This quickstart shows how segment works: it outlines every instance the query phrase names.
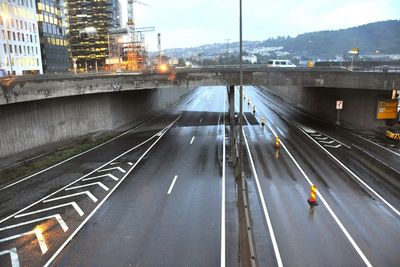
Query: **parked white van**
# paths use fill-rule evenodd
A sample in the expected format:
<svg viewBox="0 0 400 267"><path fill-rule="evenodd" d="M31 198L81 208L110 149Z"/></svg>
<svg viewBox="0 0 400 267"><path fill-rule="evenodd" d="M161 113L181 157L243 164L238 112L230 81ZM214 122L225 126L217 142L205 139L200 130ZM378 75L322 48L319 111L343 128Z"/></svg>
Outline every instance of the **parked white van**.
<svg viewBox="0 0 400 267"><path fill-rule="evenodd" d="M296 67L296 65L295 65L289 60L271 60L268 62L268 66L271 67Z"/></svg>

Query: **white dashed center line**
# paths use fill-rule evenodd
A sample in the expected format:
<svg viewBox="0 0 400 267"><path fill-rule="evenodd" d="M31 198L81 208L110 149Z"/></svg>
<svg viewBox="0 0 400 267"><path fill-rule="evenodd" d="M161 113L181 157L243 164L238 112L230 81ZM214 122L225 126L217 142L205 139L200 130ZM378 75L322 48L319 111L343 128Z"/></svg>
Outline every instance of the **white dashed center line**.
<svg viewBox="0 0 400 267"><path fill-rule="evenodd" d="M168 195L172 193L171 192L173 188L175 183L178 176L176 174L171 184L167 193Z"/></svg>

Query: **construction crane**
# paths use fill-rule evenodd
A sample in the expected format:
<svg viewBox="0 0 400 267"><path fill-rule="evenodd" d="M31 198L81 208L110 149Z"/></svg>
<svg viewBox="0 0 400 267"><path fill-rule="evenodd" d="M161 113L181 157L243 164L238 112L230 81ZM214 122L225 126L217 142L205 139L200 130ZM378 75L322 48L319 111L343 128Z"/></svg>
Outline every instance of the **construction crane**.
<svg viewBox="0 0 400 267"><path fill-rule="evenodd" d="M137 71L142 67L146 61L146 57L144 32L154 31L156 29L153 27L143 27L137 28L135 23L134 14L134 4L138 4L149 7L151 6L140 1L134 0L128 0L128 9L127 7L128 14L128 18L126 27L120 28L113 28L109 30L110 35L117 37L123 35L128 35L128 41L123 43L122 51L122 55L125 55L122 64L127 70ZM142 65L140 67L139 63Z"/></svg>

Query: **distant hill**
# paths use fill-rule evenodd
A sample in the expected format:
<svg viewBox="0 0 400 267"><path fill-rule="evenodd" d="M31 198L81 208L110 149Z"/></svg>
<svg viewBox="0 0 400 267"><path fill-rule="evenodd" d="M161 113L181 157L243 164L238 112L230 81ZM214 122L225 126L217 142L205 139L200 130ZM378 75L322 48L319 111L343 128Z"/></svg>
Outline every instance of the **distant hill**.
<svg viewBox="0 0 400 267"><path fill-rule="evenodd" d="M247 53L273 57L280 56L310 58L319 58L328 59L346 55L349 50L354 47L360 48L360 55L375 54L377 50L382 54L400 54L400 20L388 20L340 30L330 31L321 31L301 34L295 37L281 37L273 38L263 41L248 41L244 42L244 49ZM167 55L178 57L203 56L209 56L227 53L228 49L227 44L213 44L190 48L170 49L163 51ZM229 53L238 53L239 42L229 44Z"/></svg>

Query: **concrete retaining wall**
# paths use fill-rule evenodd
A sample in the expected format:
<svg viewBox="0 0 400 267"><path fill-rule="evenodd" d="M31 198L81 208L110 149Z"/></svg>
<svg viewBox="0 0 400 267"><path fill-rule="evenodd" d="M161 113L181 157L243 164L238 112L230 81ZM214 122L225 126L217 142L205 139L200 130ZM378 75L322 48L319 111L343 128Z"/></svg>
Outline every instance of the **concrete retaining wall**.
<svg viewBox="0 0 400 267"><path fill-rule="evenodd" d="M293 105L309 113L331 121L336 121L337 116L336 103L337 100L344 100L343 110L340 111L340 121L353 126L359 126L367 128L374 128L386 126L386 120L376 120L377 106L378 99L389 99L392 92L379 90L363 90L355 89L306 87L306 88L294 86L270 86L267 90L283 99Z"/></svg>
<svg viewBox="0 0 400 267"><path fill-rule="evenodd" d="M191 89L186 87L173 87L171 88L164 88L104 93L56 98L4 105L0 105L0 158L35 149L39 149L43 146L60 142L88 134L106 130L113 130L134 121L144 120L152 114L165 109L171 105Z"/></svg>

